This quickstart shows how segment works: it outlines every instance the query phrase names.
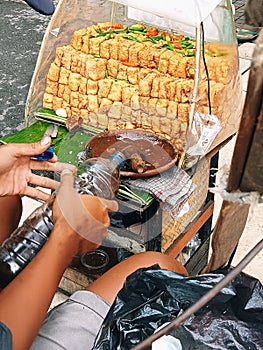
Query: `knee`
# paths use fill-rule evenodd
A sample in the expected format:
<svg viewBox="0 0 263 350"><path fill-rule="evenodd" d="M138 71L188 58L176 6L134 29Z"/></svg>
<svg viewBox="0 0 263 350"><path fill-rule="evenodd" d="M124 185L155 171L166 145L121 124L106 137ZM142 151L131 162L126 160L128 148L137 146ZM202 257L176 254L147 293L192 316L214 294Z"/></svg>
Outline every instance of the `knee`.
<svg viewBox="0 0 263 350"><path fill-rule="evenodd" d="M163 253L152 251L146 251L148 252L139 253L131 257L134 261L134 264L138 265L137 266L137 268L149 267L153 265L157 264L163 269L169 270L178 273L187 275L187 271L183 265L181 263L167 255Z"/></svg>

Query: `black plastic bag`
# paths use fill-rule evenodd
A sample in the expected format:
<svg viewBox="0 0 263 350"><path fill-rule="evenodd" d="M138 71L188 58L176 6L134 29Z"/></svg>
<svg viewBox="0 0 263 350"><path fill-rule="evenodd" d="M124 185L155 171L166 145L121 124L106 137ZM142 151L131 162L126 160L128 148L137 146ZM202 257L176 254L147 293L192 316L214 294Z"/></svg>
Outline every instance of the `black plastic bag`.
<svg viewBox="0 0 263 350"><path fill-rule="evenodd" d="M226 271L189 277L161 269L156 265L150 268L140 269L128 277L124 286L117 296L109 312L106 317L94 344L94 350L117 350L130 349L153 333L158 328L165 323L170 321L182 311L186 309L198 300L225 276ZM263 349L263 289L261 283L256 279L242 273L229 285L225 288L208 304L189 319L180 327L172 332L173 336L180 339L183 349L200 349L204 350L209 349Z"/></svg>

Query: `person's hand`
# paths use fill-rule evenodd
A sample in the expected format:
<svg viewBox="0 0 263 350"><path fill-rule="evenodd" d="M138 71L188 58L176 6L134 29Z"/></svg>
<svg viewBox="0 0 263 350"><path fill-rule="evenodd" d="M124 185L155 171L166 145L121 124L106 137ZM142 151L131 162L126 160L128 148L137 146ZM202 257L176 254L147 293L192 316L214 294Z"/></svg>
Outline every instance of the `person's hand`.
<svg viewBox="0 0 263 350"><path fill-rule="evenodd" d="M51 145L51 137L45 137L40 141L35 143L21 144L7 144L0 147L0 196L13 195L25 195L45 201L49 199L49 194L31 186L28 186L29 184L55 190L59 184L57 182L49 178L36 175L32 173L32 170L55 171L61 171L65 168L69 167L74 170L74 167L68 164L57 163L57 157L55 156L48 161L43 161L33 160L32 157L42 153Z"/></svg>
<svg viewBox="0 0 263 350"><path fill-rule="evenodd" d="M108 213L118 210L118 205L116 201L108 200L94 196L78 194L74 188L74 179L73 174L69 169L62 171L61 178L61 182L53 207L53 222L55 223L55 227L58 226L68 232L69 231L77 233L79 241L78 254L83 253L92 249L96 249L107 235L107 229L110 224Z"/></svg>

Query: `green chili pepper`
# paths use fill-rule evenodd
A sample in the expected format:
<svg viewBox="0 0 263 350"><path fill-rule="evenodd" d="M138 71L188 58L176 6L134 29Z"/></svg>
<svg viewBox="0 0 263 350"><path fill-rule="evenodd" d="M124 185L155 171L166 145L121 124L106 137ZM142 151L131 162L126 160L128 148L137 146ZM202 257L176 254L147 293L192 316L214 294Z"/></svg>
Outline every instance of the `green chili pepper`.
<svg viewBox="0 0 263 350"><path fill-rule="evenodd" d="M96 58L100 58L100 56L96 55L94 55L93 58L96 59Z"/></svg>
<svg viewBox="0 0 263 350"><path fill-rule="evenodd" d="M105 76L107 79L109 76L108 69L106 67Z"/></svg>
<svg viewBox="0 0 263 350"><path fill-rule="evenodd" d="M118 34L119 33L128 33L128 28L124 29L116 29L111 32Z"/></svg>
<svg viewBox="0 0 263 350"><path fill-rule="evenodd" d="M138 42L141 42L139 39L131 35L126 35L121 37Z"/></svg>

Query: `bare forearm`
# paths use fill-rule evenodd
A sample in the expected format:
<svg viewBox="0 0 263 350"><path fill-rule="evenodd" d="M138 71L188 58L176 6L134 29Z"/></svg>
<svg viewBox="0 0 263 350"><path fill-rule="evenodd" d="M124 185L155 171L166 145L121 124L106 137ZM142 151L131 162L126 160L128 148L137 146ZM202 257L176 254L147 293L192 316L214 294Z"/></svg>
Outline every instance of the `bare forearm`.
<svg viewBox="0 0 263 350"><path fill-rule="evenodd" d="M0 294L0 320L10 328L13 336L13 349L25 349L29 348L41 325L60 280L66 268L77 251L79 242L75 235L71 233L69 228L64 228L60 230L57 224L48 241L39 253L30 263Z"/></svg>

